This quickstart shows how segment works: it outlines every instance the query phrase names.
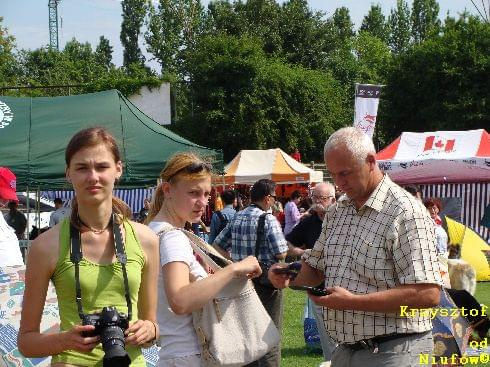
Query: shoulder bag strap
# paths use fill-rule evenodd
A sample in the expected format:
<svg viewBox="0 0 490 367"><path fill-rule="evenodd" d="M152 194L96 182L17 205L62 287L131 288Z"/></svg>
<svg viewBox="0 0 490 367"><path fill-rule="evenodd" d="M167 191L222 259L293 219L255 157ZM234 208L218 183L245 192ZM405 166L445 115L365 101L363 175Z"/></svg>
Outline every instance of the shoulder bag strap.
<svg viewBox="0 0 490 367"><path fill-rule="evenodd" d="M116 257L121 265L123 273L124 284L125 290L125 295L128 311L128 319L131 320L132 316L132 306L129 287L129 283L128 279L126 266L127 262L127 256L125 252L125 246L124 241L121 230L122 223L118 224L116 221L116 215L114 212L112 215L112 222L113 234L116 252Z"/></svg>
<svg viewBox="0 0 490 367"><path fill-rule="evenodd" d="M220 221L220 224L224 222L223 221L225 220L225 218L221 211L217 211L216 213Z"/></svg>
<svg viewBox="0 0 490 367"><path fill-rule="evenodd" d="M268 214L269 213L262 213L259 218L258 222L257 233L256 243L255 250L255 256L257 259L259 258L260 248L263 244L265 239L265 219Z"/></svg>
<svg viewBox="0 0 490 367"><path fill-rule="evenodd" d="M220 254L215 249L205 242L199 237L193 233L182 228L172 227L168 226L168 227L162 230L157 233L158 236L165 234L171 231L176 230L180 231L185 234L188 238L193 251L200 255L209 266L215 271L216 271L227 265L232 262L225 258Z"/></svg>
<svg viewBox="0 0 490 367"><path fill-rule="evenodd" d="M84 315L82 305L81 289L79 279L79 263L82 259L83 255L81 249L80 233L78 229L70 222L70 260L75 266L75 278L76 296L76 300L78 311L79 316L82 320Z"/></svg>

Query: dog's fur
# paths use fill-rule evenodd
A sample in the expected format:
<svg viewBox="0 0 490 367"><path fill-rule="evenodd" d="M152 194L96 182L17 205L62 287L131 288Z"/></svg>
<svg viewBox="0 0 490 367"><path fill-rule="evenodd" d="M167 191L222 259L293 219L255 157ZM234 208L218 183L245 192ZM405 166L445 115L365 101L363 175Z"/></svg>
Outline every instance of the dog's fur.
<svg viewBox="0 0 490 367"><path fill-rule="evenodd" d="M448 259L448 269L451 286L452 289L465 290L472 295L474 295L476 287L476 272L474 268L467 262L461 259Z"/></svg>

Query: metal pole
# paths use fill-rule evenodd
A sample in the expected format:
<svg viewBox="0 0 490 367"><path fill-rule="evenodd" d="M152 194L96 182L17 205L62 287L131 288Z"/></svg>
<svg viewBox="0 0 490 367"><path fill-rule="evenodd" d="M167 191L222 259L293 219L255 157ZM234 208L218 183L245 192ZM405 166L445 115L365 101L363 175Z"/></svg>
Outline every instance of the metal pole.
<svg viewBox="0 0 490 367"><path fill-rule="evenodd" d="M41 229L41 225L40 208L41 203L40 200L41 196L40 193L40 189L39 187L37 188L36 197L37 214L38 222L38 226L37 226L39 230Z"/></svg>
<svg viewBox="0 0 490 367"><path fill-rule="evenodd" d="M24 263L27 264L27 258L28 250L30 245L29 240L30 220L30 204L29 187L27 184L26 189L26 194L27 198L26 202L27 216L27 233L28 231L27 240L27 245L24 251Z"/></svg>

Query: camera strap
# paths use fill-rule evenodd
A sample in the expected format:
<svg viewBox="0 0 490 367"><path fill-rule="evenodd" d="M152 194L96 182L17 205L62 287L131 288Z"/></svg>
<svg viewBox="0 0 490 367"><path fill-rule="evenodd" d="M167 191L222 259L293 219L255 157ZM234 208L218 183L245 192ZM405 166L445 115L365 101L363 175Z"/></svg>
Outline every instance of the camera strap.
<svg viewBox="0 0 490 367"><path fill-rule="evenodd" d="M84 315L83 311L79 275L79 264L83 257L81 246L81 235L79 230L70 222L70 260L75 266L76 299L79 317L82 319ZM115 218L116 214L112 213L109 225L112 225L114 242L117 260L121 263L123 274L125 290L125 296L128 309L128 319L131 320L132 314L132 306L130 297L129 286L126 267L127 260L127 256L125 252L124 244L120 224L117 224Z"/></svg>

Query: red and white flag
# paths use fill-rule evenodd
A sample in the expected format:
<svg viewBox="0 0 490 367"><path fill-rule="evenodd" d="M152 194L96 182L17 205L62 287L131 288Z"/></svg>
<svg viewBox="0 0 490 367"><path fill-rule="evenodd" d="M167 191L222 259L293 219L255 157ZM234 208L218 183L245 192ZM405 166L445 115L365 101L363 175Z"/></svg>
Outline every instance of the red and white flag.
<svg viewBox="0 0 490 367"><path fill-rule="evenodd" d="M358 84L356 82L355 101L355 107L354 126L359 128L372 138L373 136L375 127L380 94L382 85Z"/></svg>
<svg viewBox="0 0 490 367"><path fill-rule="evenodd" d="M456 139L447 139L439 137L434 135L426 136L424 148L423 150L424 152L433 150L437 151L452 152L454 149Z"/></svg>

